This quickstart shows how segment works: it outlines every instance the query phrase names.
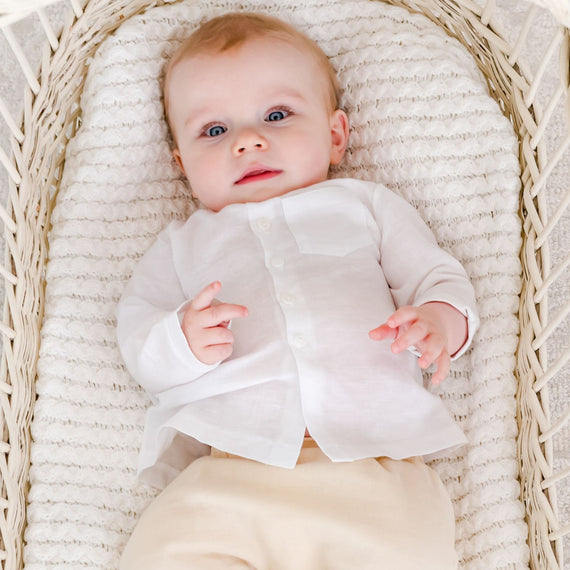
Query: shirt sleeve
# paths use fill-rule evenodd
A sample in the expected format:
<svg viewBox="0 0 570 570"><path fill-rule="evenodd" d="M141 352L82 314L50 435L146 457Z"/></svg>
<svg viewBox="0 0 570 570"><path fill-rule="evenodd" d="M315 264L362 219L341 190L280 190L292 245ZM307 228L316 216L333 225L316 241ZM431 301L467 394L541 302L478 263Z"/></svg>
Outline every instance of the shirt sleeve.
<svg viewBox="0 0 570 570"><path fill-rule="evenodd" d="M403 199L386 188L381 187L374 197L374 214L380 230L380 263L397 307L408 305L419 306L428 302L438 301L448 303L467 317L468 335L467 341L453 356L454 360L460 357L469 347L479 324L474 289L462 265L450 254L440 247L431 231L414 208Z"/></svg>
<svg viewBox="0 0 570 570"><path fill-rule="evenodd" d="M168 227L157 239L135 268L133 274L122 295L117 308L117 333L118 345L128 370L135 379L152 396L178 385L191 381L211 370L219 364L207 365L198 360L189 347L181 327L181 315L187 301L174 267L170 237Z"/></svg>

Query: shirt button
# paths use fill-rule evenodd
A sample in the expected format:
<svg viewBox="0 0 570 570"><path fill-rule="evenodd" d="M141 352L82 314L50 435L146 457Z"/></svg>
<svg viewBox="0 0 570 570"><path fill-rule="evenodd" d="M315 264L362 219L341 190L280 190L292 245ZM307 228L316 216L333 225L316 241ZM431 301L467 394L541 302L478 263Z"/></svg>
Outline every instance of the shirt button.
<svg viewBox="0 0 570 570"><path fill-rule="evenodd" d="M271 261L271 266L274 268L282 268L285 262L283 258L281 257L273 257Z"/></svg>
<svg viewBox="0 0 570 570"><path fill-rule="evenodd" d="M262 231L268 231L271 227L271 221L267 218L259 218L256 223L258 229Z"/></svg>
<svg viewBox="0 0 570 570"><path fill-rule="evenodd" d="M291 294L285 294L280 296L280 301L284 304L289 305L293 304L295 299L293 295Z"/></svg>
<svg viewBox="0 0 570 570"><path fill-rule="evenodd" d="M307 342L305 336L301 334L296 334L293 338L293 345L297 348L302 348L306 346Z"/></svg>

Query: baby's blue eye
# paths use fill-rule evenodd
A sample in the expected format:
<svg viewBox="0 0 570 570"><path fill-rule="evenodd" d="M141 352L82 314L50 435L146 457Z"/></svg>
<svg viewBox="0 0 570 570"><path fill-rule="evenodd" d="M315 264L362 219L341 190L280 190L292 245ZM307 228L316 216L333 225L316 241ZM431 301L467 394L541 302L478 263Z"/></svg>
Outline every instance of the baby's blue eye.
<svg viewBox="0 0 570 570"><path fill-rule="evenodd" d="M269 122L281 121L289 115L289 112L285 110L274 110L276 111L271 111L267 116L266 120Z"/></svg>
<svg viewBox="0 0 570 570"><path fill-rule="evenodd" d="M216 137L221 135L226 132L226 128L220 125L215 125L211 127L210 127L205 130L204 134L209 137Z"/></svg>

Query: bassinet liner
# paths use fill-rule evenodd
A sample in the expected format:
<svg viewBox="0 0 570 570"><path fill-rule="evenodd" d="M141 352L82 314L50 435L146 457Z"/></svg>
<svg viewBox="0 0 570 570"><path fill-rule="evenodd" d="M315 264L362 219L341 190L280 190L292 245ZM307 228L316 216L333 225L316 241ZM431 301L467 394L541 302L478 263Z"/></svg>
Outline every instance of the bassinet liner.
<svg viewBox="0 0 570 570"><path fill-rule="evenodd" d="M481 429L470 434L471 439L501 446L503 486L491 478L497 475L475 448L468 464L457 471L458 457L436 465L456 494L464 479L471 479L480 494L457 498L469 545L461 546L465 568L525 568L525 549L513 548L522 544L527 531L519 525L517 473L520 468L521 494L526 513L532 568L563 568L562 541L568 533L568 520L557 516L555 491L559 488L563 508L569 459L556 453L566 448L560 442L567 433L568 412L559 393L568 388L568 291L554 298L550 319L545 306L557 284L567 282L568 259L557 241L562 239L568 198L561 189L552 201L548 192L556 194L546 182L559 158L567 158L568 134L563 130L561 152L547 146L543 139L551 110L548 106L543 118L535 103L536 85L518 61L523 43L512 46L496 34L496 24L490 24L494 3L482 7L466 2L416 2L413 6L467 46L489 83L490 91L514 125L519 138L521 178L520 211L523 232L522 257L522 289L506 292L520 299L518 360L514 362L515 342L500 347L517 377L517 427L514 423L514 406L500 408L502 426L512 426L513 434ZM21 567L29 474L30 424L35 402L35 385L40 325L43 318L47 234L58 195L68 142L73 146L83 110L78 104L91 56L110 33L150 7L151 2L92 2L83 7L71 2L76 15L68 17L61 35L44 57L39 84L30 77L22 128L14 126L13 159L1 156L10 176L10 198L7 211L1 213L6 225L7 259L1 398L4 427L3 454L0 458L4 504L0 527L5 557L4 568ZM51 510L52 519L41 529L41 489L31 486L29 544L40 538L45 556L59 556L71 567L97 567L94 560L81 559L77 537L81 532L98 554L112 559L115 546L103 540L95 527L72 530L81 519L68 506L82 502L73 495ZM123 512L123 519L113 519L106 504L95 514L120 541L125 539L140 507L153 496L148 488L136 485L128 498L120 483L113 489L117 498L112 507ZM440 217L451 222L438 224L433 200L415 201L413 190L403 184L395 189L416 204L445 245L465 261L466 253L453 238L461 213ZM135 240L139 249L169 216L181 215L186 198L180 181L166 198L171 210L149 215L150 233ZM562 86L554 96L568 97L568 30L552 42L554 52L562 39ZM510 215L496 218L496 233L508 235L509 246L519 248L517 230ZM116 466L116 459L100 448L96 464L102 487L117 475L106 468L106 460ZM487 289L487 317L514 313L515 307L501 307L501 294L493 296ZM120 428L131 425L127 415L144 402L144 396L133 391L135 400L125 413L125 421L115 427L120 441L137 441ZM355 175L370 141L356 135L350 160ZM461 406L461 390L443 393L465 427L467 406ZM67 417L65 406L75 405L73 390L62 395L50 418ZM346 18L355 14L352 2L319 3L337 16L345 3ZM131 475L135 446L114 449L125 456L123 470ZM455 368L452 382L459 386L469 382L461 368ZM507 319L500 324L515 341L518 327ZM94 262L86 276L99 273L107 283L114 281ZM82 331L75 322L64 335L70 343ZM53 473L53 480L69 484L62 464ZM302 7L313 3L298 3L292 21L303 24ZM66 464L80 470L86 457L80 453ZM486 343L486 364L498 358L491 343ZM113 323L94 320L88 325L93 329L112 327ZM475 267L472 259L471 272L485 280L486 267ZM481 405L490 406L499 398L488 391ZM120 401L124 387L112 385L111 396ZM76 439L88 441L91 433L82 425ZM269 2L239 3L252 8L269 8ZM496 510L508 504L513 508L503 519ZM489 277L486 287L499 282L499 271ZM391 163L397 175L403 168L396 156ZM515 430L518 434L518 462L512 444ZM508 375L500 380L511 386L514 397L515 384ZM91 286L87 277L81 287L87 297ZM40 450L43 425L34 436ZM84 366L80 353L71 368ZM93 385L101 386L104 374L93 378ZM497 205L489 203L487 209L497 216ZM484 498L479 505L470 504L474 497ZM511 165L505 164L502 171L514 172ZM539 16L535 10L529 20L530 24ZM34 455L39 466L46 458ZM504 272L518 273L510 265ZM504 210L520 209L506 204ZM547 161L547 149L554 159Z"/></svg>

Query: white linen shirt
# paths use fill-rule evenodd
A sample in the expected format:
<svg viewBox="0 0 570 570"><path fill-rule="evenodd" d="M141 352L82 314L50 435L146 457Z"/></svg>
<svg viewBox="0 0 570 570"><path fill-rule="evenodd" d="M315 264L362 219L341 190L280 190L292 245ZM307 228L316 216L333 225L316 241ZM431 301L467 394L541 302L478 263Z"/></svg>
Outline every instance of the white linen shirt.
<svg viewBox="0 0 570 570"><path fill-rule="evenodd" d="M387 456L398 459L450 450L467 441L439 398L423 388L417 357L408 351L395 355L390 351L390 341L372 341L367 332L385 322L397 307L444 300L468 316L469 338L456 357L466 350L478 325L473 289L461 265L441 248L414 208L382 185L351 179L331 180L258 203L230 204L217 213L198 209L186 222L171 222L138 264L118 306L118 341L128 370L152 397L153 404L148 411L139 464L140 477L161 488L194 459L209 452L209 446L275 466L294 468L302 445L306 426L324 453L334 461L348 461L368 457ZM185 304L215 279L221 281L220 301L245 305L250 314L231 323L235 338L232 356L220 363L208 366L196 360L179 326Z"/></svg>

